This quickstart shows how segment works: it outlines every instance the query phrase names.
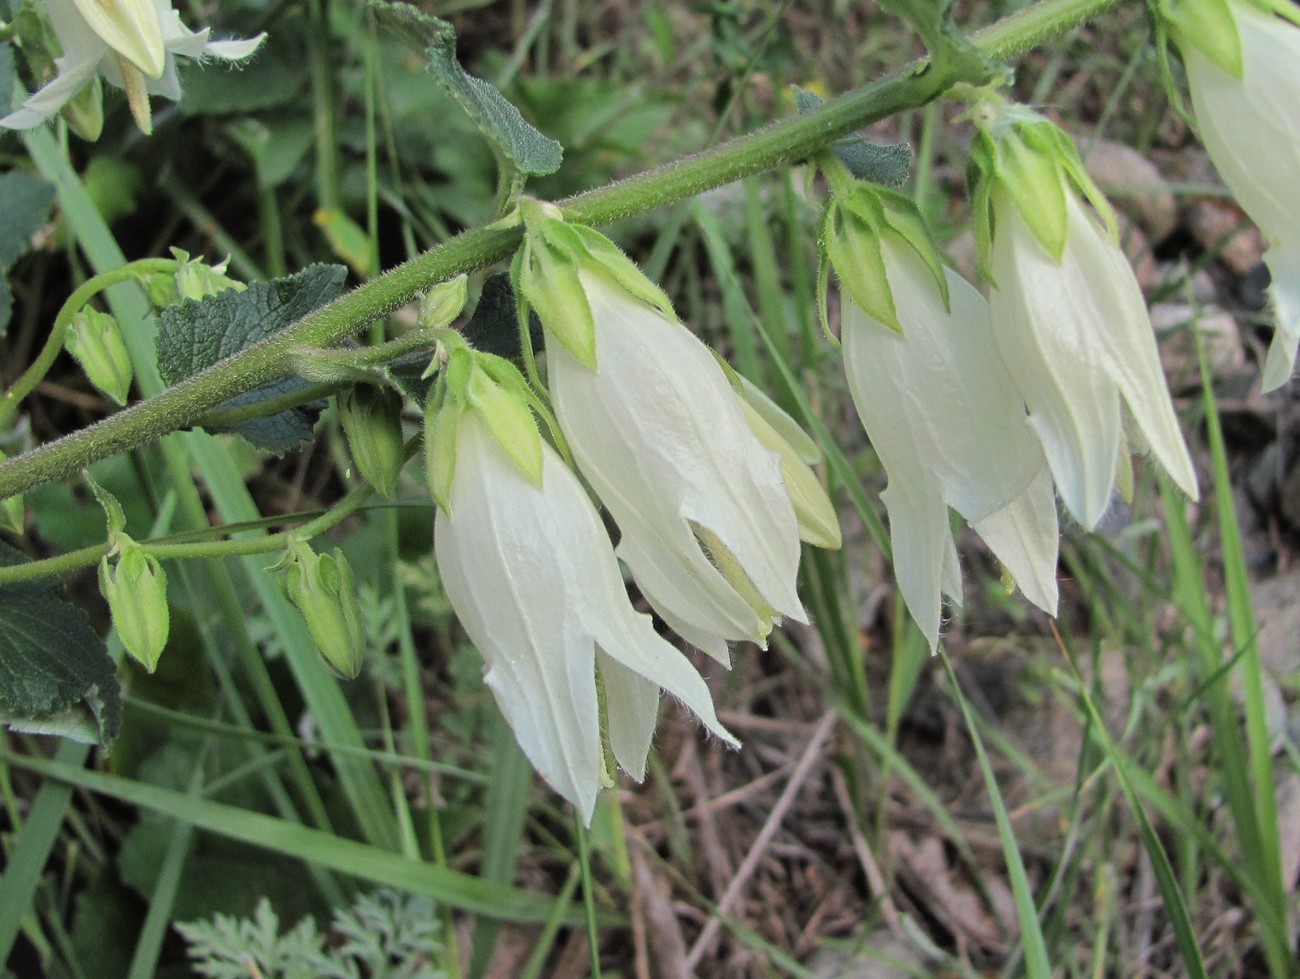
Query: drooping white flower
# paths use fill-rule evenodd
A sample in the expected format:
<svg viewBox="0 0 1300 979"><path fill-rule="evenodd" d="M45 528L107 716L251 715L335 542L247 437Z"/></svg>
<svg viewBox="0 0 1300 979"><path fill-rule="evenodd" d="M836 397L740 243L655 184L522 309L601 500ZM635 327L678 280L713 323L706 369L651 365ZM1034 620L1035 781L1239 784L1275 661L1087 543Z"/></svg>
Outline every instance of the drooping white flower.
<svg viewBox="0 0 1300 979"><path fill-rule="evenodd" d="M845 292L842 299L841 336L847 377L855 406L890 480L882 497L888 510L895 572L905 602L933 649L939 636L941 593L961 604L960 573L947 510L952 507L980 534L1032 602L1054 616L1058 600L1055 572L1059 542L1054 493L1042 450L1028 424L1024 408L994 343L987 302L967 281L943 267L949 301L946 305L934 274L914 249L885 236L878 244L900 331L870 316Z"/></svg>
<svg viewBox="0 0 1300 979"><path fill-rule="evenodd" d="M1214 37L1206 37L1207 24L1199 30L1174 30L1185 66L1194 113L1205 146L1216 168L1242 207L1268 238L1270 247L1264 258L1272 276L1271 293L1276 323L1263 374L1263 391L1277 389L1292 377L1300 338L1300 26L1246 2L1228 2L1229 22L1219 25ZM1182 6L1197 8L1201 0L1190 0Z"/></svg>
<svg viewBox="0 0 1300 979"><path fill-rule="evenodd" d="M449 599L467 633L488 663L485 680L533 767L590 822L599 788L606 782L599 724L596 671L603 677L610 745L618 764L638 780L643 776L662 688L679 699L727 744L738 745L716 718L707 687L682 654L654 631L650 616L635 612L629 601L608 536L582 485L551 448L542 443L540 487L521 470L476 411L469 410L456 422L449 510L439 507L435 527L435 557Z"/></svg>
<svg viewBox="0 0 1300 979"><path fill-rule="evenodd" d="M181 92L176 70L177 56L201 60L208 57L231 61L249 57L261 43L265 35L245 40L209 41L209 30L192 32L184 26L169 0L119 0L103 3L92 0L47 0L48 16L64 52L56 61L58 76L26 100L21 108L0 119L0 127L25 130L43 124L94 80L97 74L127 91L133 114L142 131L150 131L147 95L157 95L179 102Z"/></svg>
<svg viewBox="0 0 1300 979"><path fill-rule="evenodd" d="M1195 476L1166 387L1145 302L1131 267L1119 246L1109 206L1085 171L1071 140L1061 129L1025 108L987 103L975 110L981 132L972 151L971 172L982 263L994 283L989 299L997 346L1024 401L1064 503L1086 529L1094 528L1107 508L1120 470L1120 455L1129 451L1126 421L1133 421L1132 441L1149 449L1184 493L1197 497ZM1083 193L1097 210L1083 204Z"/></svg>
<svg viewBox="0 0 1300 979"><path fill-rule="evenodd" d="M1059 263L1048 254L1005 191L995 189L993 203L997 226L991 252L991 270L996 285L990 294L993 329L1000 351L1029 410L1029 420L1041 442L1062 498L1074 516L1089 530L1096 526L1107 508L1116 480L1121 451L1127 451L1121 401L1154 454L1177 485L1193 499L1198 495L1194 471L1171 404L1144 299L1126 257L1101 224L1072 193L1066 195L1067 231L1065 249Z"/></svg>
<svg viewBox="0 0 1300 979"><path fill-rule="evenodd" d="M800 556L799 530L777 454L761 446L723 372L707 347L679 323L634 295L596 267L581 269L579 279L594 325L595 368L585 365L561 342L548 346L548 377L556 414L580 469L618 525L621 536L618 551L652 606L679 635L724 663L728 661L726 640L763 641L780 615L806 621L795 583Z"/></svg>

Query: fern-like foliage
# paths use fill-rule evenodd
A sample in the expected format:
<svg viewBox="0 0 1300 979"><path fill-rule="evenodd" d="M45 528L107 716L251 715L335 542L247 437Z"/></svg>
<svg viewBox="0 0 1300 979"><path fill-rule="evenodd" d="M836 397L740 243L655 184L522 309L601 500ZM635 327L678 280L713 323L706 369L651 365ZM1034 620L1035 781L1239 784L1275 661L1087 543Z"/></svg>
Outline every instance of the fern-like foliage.
<svg viewBox="0 0 1300 979"><path fill-rule="evenodd" d="M241 919L219 913L210 920L180 923L175 926L188 943L194 971L211 979L446 979L439 964L442 960L441 924L429 899L384 889L358 898L350 908L335 910L331 935L320 934L313 919L305 918L292 929L281 935L279 919L267 899L261 899L252 918Z"/></svg>

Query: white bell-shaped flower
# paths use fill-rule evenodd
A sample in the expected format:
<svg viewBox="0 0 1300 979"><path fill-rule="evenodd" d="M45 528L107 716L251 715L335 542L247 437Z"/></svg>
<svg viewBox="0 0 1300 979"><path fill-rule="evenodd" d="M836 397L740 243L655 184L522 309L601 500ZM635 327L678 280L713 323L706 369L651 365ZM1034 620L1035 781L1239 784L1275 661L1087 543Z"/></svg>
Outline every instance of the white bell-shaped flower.
<svg viewBox="0 0 1300 979"><path fill-rule="evenodd" d="M1300 26L1259 9L1249 2L1229 3L1239 39L1239 77L1205 53L1197 44L1198 37L1177 33L1197 124L1211 160L1242 207L1268 238L1270 247L1264 258L1273 279L1270 290L1276 319L1275 330L1263 373L1263 390L1270 391L1286 383L1293 373L1300 336Z"/></svg>
<svg viewBox="0 0 1300 979"><path fill-rule="evenodd" d="M595 370L583 363L562 343L547 344L548 378L556 415L580 469L618 525L621 536L618 551L653 607L679 635L724 663L728 661L727 640L763 641L780 615L807 621L795 587L800 551L798 525L777 454L763 447L751 428L726 377L710 350L683 326L626 289L594 264L583 267L578 276L594 325Z"/></svg>
<svg viewBox="0 0 1300 979"><path fill-rule="evenodd" d="M265 35L245 40L210 41L207 28L194 33L186 28L169 0L119 0L110 4L88 0L45 0L50 21L64 52L56 59L57 77L28 98L19 109L0 119L0 128L32 129L58 114L60 109L100 75L119 88L127 89L137 121L148 132L147 95L157 95L179 102L181 94L176 68L177 56L201 60L209 57L228 61L241 60L253 54Z"/></svg>
<svg viewBox="0 0 1300 979"><path fill-rule="evenodd" d="M450 488L450 513L440 508L435 521L435 555L446 593L464 628L487 662L486 680L525 754L538 772L590 822L598 791L607 781L602 754L596 675L600 671L606 700L610 746L619 765L639 780L643 776L662 688L682 701L716 734L733 747L738 744L717 720L707 686L682 653L655 632L651 618L632 609L605 528L578 479L548 445L542 445L541 486L525 475L474 409L461 414L454 435L454 472Z"/></svg>
<svg viewBox="0 0 1300 979"><path fill-rule="evenodd" d="M1059 541L1054 494L1043 453L1027 421L1024 408L994 343L987 302L967 281L944 266L949 302L946 306L933 271L912 247L884 235L878 245L901 331L872 317L845 293L842 299L841 338L850 390L867 433L889 477L883 498L888 511L896 577L909 610L934 650L938 642L942 593L961 604L961 576L949 521L949 506L967 520L1005 566L1029 600L1054 616L1058 597L1055 575Z"/></svg>
<svg viewBox="0 0 1300 979"><path fill-rule="evenodd" d="M1001 180L991 190L993 229L989 265L994 284L989 300L996 343L1028 409L1029 421L1040 440L1063 502L1087 530L1096 526L1108 506L1116 481L1121 450L1126 451L1124 406L1152 452L1179 487L1194 499L1197 494L1195 475L1166 386L1145 303L1129 263L1109 232L1070 188L1064 188L1063 246L1059 259L1050 254Z"/></svg>

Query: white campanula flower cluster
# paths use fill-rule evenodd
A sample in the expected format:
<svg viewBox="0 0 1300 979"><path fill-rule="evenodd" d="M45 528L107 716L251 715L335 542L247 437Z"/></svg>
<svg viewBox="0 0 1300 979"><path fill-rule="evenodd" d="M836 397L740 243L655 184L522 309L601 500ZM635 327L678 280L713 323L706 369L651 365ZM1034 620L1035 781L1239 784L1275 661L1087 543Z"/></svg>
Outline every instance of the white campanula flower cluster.
<svg viewBox="0 0 1300 979"><path fill-rule="evenodd" d="M1287 0L1163 0L1158 5L1185 66L1195 119L1209 156L1238 202L1267 238L1270 246L1264 258L1270 272L1275 330L1263 373L1263 391L1272 391L1291 379L1300 342L1300 8Z"/></svg>
<svg viewBox="0 0 1300 979"><path fill-rule="evenodd" d="M548 384L554 408L555 439L618 527L617 552L579 476L539 433L533 415L550 416L519 373L505 361L455 345L448 354L441 394L429 403L430 485L439 508L435 531L436 560L451 604L487 663L485 679L535 769L589 821L601 786L611 781L601 744L606 741L618 765L638 780L643 774L662 690L677 698L725 742L737 744L715 715L705 683L681 651L655 632L650 617L634 610L619 571L620 558L653 608L678 634L725 665L730 641L762 642L783 617L807 621L795 587L802 539L837 547L840 535L833 508L805 459L808 441L776 407L745 387L674 316L667 300L611 242L589 229L566 225L550 208L527 209L528 232L513 271L524 315L534 308L546 329Z"/></svg>
<svg viewBox="0 0 1300 979"><path fill-rule="evenodd" d="M1059 542L1055 496L1087 530L1098 524L1115 490L1128 482L1130 452L1149 450L1184 493L1197 496L1195 477L1161 371L1152 328L1134 275L1118 244L1111 213L1066 135L1043 117L991 97L973 112L979 131L972 151L971 180L981 264L990 285L988 300L941 262L913 204L894 192L850 179L832 156L822 159L835 191L823 219L821 241L826 261L837 271L842 291L841 333L849 384L858 412L888 475L886 502L900 592L932 648L938 644L942 599L961 602L961 575L947 510L955 509L981 537L1030 601L1054 616L1058 600L1055 576Z"/></svg>

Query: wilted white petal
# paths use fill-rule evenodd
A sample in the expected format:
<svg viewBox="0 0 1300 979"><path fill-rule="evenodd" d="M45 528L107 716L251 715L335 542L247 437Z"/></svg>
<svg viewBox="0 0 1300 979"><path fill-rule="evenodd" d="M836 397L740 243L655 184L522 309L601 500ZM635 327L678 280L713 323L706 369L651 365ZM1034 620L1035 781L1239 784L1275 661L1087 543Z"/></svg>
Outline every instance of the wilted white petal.
<svg viewBox="0 0 1300 979"><path fill-rule="evenodd" d="M596 326L597 371L589 370L558 343L548 347L548 373L557 416L580 468L620 527L619 551L651 603L686 637L714 655L725 654L724 639L762 640L766 633L763 616L701 550L700 531L716 536L760 597L778 614L805 619L794 585L800 553L796 518L781 476L778 456L759 445L713 355L689 331L638 300L598 272L580 273Z"/></svg>
<svg viewBox="0 0 1300 979"><path fill-rule="evenodd" d="M1067 238L1061 263L1055 263L1036 238L1005 190L999 186L992 196L998 226L990 259L996 287L990 295L993 326L999 348L1028 407L1030 422L1040 438L1060 494L1070 511L1088 530L1096 525L1107 507L1115 483L1122 428L1121 395L1154 455L1184 492L1196 497L1195 477L1164 380L1145 303L1127 260L1099 222L1073 194L1067 195Z"/></svg>
<svg viewBox="0 0 1300 979"><path fill-rule="evenodd" d="M953 507L978 530L985 525L992 529L985 541L1018 579L1025 578L1025 595L1054 615L1056 593L1042 584L1054 580L1057 541L1054 504L1043 453L1028 424L1024 407L994 342L987 304L971 284L945 268L951 307L946 308L932 272L914 252L885 237L881 250L903 335L873 319L847 297L842 302L842 339L847 377L857 410L890 479L882 497L888 509L896 575L905 601L933 648L938 640L941 593L961 604L960 572L947 509ZM1006 521L1025 513L1035 513L1040 525L1032 547L1008 530ZM1045 486L1049 520L1039 497Z"/></svg>
<svg viewBox="0 0 1300 979"><path fill-rule="evenodd" d="M601 783L602 764L595 677L597 651L649 682L640 682L615 669L606 681L619 707L631 713L611 722L611 737L620 763L635 775L642 774L653 714L649 687L663 687L683 701L721 738L736 743L717 721L706 686L680 653L654 631L650 617L636 613L628 600L606 532L578 480L549 447L544 448L542 489L538 488L512 463L476 414L468 411L459 421L452 499L453 520L440 510L435 521L435 553L450 603L489 666L485 678L524 751L538 772L589 821Z"/></svg>
<svg viewBox="0 0 1300 979"><path fill-rule="evenodd" d="M1300 28L1249 3L1231 4L1241 43L1243 77L1239 80L1229 75L1189 44L1181 47L1198 128L1210 157L1232 193L1269 240L1271 250L1264 256L1273 278L1271 292L1277 323L1264 377L1264 391L1283 385L1291 376L1300 335Z"/></svg>

